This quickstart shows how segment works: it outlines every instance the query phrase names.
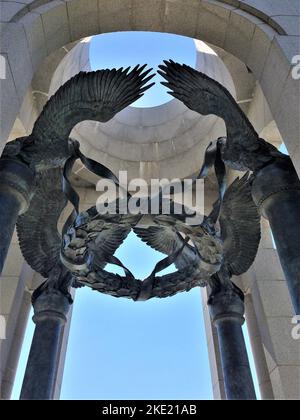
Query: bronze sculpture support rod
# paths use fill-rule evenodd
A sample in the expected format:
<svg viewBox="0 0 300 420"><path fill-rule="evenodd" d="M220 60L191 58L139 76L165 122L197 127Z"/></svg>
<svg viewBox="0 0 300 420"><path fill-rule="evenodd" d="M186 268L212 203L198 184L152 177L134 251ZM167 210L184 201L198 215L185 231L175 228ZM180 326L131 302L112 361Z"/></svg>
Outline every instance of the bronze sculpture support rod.
<svg viewBox="0 0 300 420"><path fill-rule="evenodd" d="M256 396L246 347L242 330L242 325L244 321L244 304L240 297L233 291L229 290L222 290L209 300L209 310L213 323L217 330L218 340L223 374L225 386L226 400L255 400Z"/></svg>
<svg viewBox="0 0 300 420"><path fill-rule="evenodd" d="M2 272L3 268L18 216L27 209L31 196L31 192L34 182L34 175L28 166L16 160L4 158L0 160L0 243L0 275Z"/></svg>
<svg viewBox="0 0 300 420"><path fill-rule="evenodd" d="M270 225L283 271L285 276L291 298L296 314L300 316L300 182L297 174L290 160L281 162L277 161L261 170L256 176L253 185L253 197L259 208L263 216L269 220Z"/></svg>
<svg viewBox="0 0 300 420"><path fill-rule="evenodd" d="M44 291L33 303L34 311L34 315L33 319L36 325L26 368L20 398L22 400L52 400L54 396L57 373L59 364L63 332L67 314L70 307L70 301L64 294L57 290L53 291Z"/></svg>

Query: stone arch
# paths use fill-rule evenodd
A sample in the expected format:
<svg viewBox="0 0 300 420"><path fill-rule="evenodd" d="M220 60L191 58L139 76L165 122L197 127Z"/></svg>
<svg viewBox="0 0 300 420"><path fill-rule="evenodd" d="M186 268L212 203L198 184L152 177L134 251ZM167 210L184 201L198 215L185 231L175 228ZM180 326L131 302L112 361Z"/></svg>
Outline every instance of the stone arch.
<svg viewBox="0 0 300 420"><path fill-rule="evenodd" d="M113 0L96 0L44 1L37 0L14 6L18 9L9 9L3 16L1 49L8 62L7 78L1 81L1 135L4 143L15 119L34 72L44 58L56 49L80 38L105 32L133 30L144 30L166 32L192 37L219 46L236 56L248 66L261 86L275 120L296 167L300 174L299 113L299 83L291 77L292 58L299 53L299 31L297 18L300 14L299 7L292 1L281 3L268 1L228 0L217 1L211 0Z"/></svg>

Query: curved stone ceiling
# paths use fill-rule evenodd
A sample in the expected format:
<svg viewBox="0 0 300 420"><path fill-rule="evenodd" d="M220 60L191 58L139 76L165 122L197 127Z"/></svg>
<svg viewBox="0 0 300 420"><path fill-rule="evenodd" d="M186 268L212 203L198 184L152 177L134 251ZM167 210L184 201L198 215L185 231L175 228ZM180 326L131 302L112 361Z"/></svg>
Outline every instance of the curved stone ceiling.
<svg viewBox="0 0 300 420"><path fill-rule="evenodd" d="M127 170L129 179L141 177L148 181L152 178L162 178L187 177L196 172L201 165L205 148L209 142L219 136L224 134L224 126L222 121L214 116L202 116L190 110L177 99L172 99L167 103L151 108L128 107L116 115L112 120L105 124L92 121L86 121L77 125L71 135L80 141L82 151L88 156L106 165L117 174L119 170ZM90 71L89 50L91 38L85 38L65 56L54 73L49 90L51 96L64 83L80 71ZM196 58L196 68L223 84L236 97L235 87L230 74L223 62L211 48L203 42L195 40Z"/></svg>

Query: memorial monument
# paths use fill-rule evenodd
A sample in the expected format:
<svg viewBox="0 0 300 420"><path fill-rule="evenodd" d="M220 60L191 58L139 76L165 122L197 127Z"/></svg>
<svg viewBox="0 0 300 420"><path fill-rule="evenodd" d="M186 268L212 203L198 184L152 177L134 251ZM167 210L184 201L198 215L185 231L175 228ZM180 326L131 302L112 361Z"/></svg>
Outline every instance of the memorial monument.
<svg viewBox="0 0 300 420"><path fill-rule="evenodd" d="M33 304L36 327L22 389L21 399L53 399L58 397L62 366L61 357L74 289L85 286L113 296L141 300L166 297L201 286L205 311L210 311L206 323L215 398L232 399L256 399L254 387L241 326L246 316L262 397L266 399L300 399L300 375L299 342L292 332L300 312L300 276L299 85L295 57L299 56L299 8L293 0L274 3L241 1L133 2L125 8L103 0L87 6L84 1L72 1L58 5L48 1L42 5L32 2L4 5L1 54L7 62L7 78L1 80L1 136L3 151L0 161L0 266L3 271L0 315L7 319L7 339L1 339L1 398L9 398L29 309L29 296ZM174 109L183 106L186 117L187 133L176 130L176 142L153 140L151 128L138 122L148 144L157 144L155 159L139 145L140 158L132 157L132 166L125 147L116 147L126 142L124 131L113 147L100 143L105 153L86 153L87 147L81 140L83 131L95 139L103 137L98 122L111 137L121 125L116 115L131 115L128 107L153 85L150 81L153 76L145 65L132 68L82 72L80 68L58 89L41 110L42 100L32 100L43 91L33 86L47 85L41 76L46 68L50 75L46 95L57 82L54 75L64 57L74 62L74 51L85 52L87 46L78 42L82 37L121 29L125 30L150 30L178 33L208 42L215 53L221 64L209 57L208 68L194 68L168 60L158 70L175 101ZM95 205L79 211L80 197L74 191L72 170L76 165L89 181L93 174L110 180L121 190L115 168L123 165L131 170L137 162L151 180L154 168L166 168L175 176L192 175L194 179L205 178L206 195L210 197L202 222L195 225L186 224L187 213L177 214L175 197L170 198L170 215L161 211L146 218L139 214L100 214ZM138 279L113 255L132 229L150 247L167 255L146 279ZM209 114L224 120L226 132L219 128L207 147L207 135L196 144L189 140L195 135L188 119L197 121L197 132ZM22 250L23 274L6 271L5 260L9 263L16 245ZM113 274L105 270L106 263L116 264L124 270L124 276ZM285 141L290 156L279 151L274 137ZM159 272L174 262L177 272L159 276ZM250 82L249 97L241 97L242 81ZM212 66L225 76L222 83L208 71ZM27 112L32 123L20 130ZM69 201L74 211L67 217L64 210ZM178 112L167 129L183 117ZM77 123L94 121L94 125L83 125L77 130ZM130 120L128 132L139 131ZM270 226L276 249L271 244ZM199 156L205 161L201 170ZM210 122L217 127L218 118ZM130 201L130 192L123 200Z"/></svg>

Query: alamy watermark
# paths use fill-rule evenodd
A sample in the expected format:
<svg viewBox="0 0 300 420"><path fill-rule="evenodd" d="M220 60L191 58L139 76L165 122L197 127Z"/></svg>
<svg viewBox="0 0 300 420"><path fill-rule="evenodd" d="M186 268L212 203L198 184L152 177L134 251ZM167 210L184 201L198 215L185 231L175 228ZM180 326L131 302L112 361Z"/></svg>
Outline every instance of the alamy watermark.
<svg viewBox="0 0 300 420"><path fill-rule="evenodd" d="M4 56L0 54L0 80L2 79L6 79L6 60Z"/></svg>
<svg viewBox="0 0 300 420"><path fill-rule="evenodd" d="M101 193L98 198L96 203L96 207L99 214L128 214L126 213L135 214L150 215L165 214L184 214L186 217L185 222L192 225L199 224L203 221L204 207L204 183L203 179L187 179L181 180L176 178L171 180L166 179L151 179L149 183L144 179L140 178L136 178L128 182L127 171L120 171L118 176L120 188L114 183L107 179L102 179L97 183L96 190ZM116 201L119 197L118 212L116 206Z"/></svg>
<svg viewBox="0 0 300 420"><path fill-rule="evenodd" d="M291 334L293 339L296 340L300 340L300 315L297 315L292 318L292 324L296 324L295 325L292 329L292 334Z"/></svg>
<svg viewBox="0 0 300 420"><path fill-rule="evenodd" d="M4 316L2 315L0 315L0 340L2 340L6 339L6 320Z"/></svg>
<svg viewBox="0 0 300 420"><path fill-rule="evenodd" d="M292 59L292 63L293 67L292 72L292 78L295 80L299 80L300 78L300 55L295 55Z"/></svg>

